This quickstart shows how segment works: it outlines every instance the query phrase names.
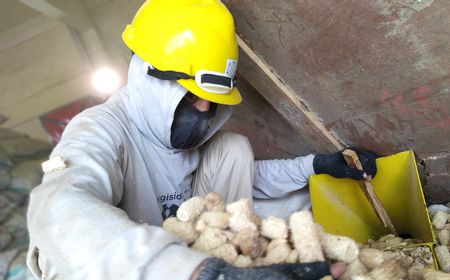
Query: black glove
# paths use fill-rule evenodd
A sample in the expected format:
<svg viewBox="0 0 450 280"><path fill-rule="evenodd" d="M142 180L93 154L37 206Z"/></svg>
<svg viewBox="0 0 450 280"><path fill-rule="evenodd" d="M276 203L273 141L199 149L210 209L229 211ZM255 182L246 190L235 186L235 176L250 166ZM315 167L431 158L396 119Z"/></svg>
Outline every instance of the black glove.
<svg viewBox="0 0 450 280"><path fill-rule="evenodd" d="M376 155L370 152L364 151L358 151L352 148L352 150L356 151L363 168L363 172L355 168L348 166L342 154L342 151L327 155L320 155L322 154L315 155L313 162L313 167L316 174L327 174L332 176L336 178L349 178L357 180L367 179L368 176L375 177L377 171L376 162L375 164ZM366 177L363 175L366 174Z"/></svg>
<svg viewBox="0 0 450 280"><path fill-rule="evenodd" d="M299 263L295 264L287 263L247 268L239 268L228 264L221 260L214 258L207 258L204 262L200 271L197 276L196 280L214 280L218 279L229 280L249 280L253 279L262 280L289 280L293 279L312 280L319 279L330 274L330 268L328 262Z"/></svg>

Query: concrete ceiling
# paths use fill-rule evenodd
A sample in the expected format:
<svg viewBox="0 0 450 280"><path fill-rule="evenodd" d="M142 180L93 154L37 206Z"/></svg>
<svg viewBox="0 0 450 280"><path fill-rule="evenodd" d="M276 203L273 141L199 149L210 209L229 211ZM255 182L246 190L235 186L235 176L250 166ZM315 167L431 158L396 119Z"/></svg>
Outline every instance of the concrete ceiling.
<svg viewBox="0 0 450 280"><path fill-rule="evenodd" d="M0 3L0 33L1 33L30 19L39 15L39 13L15 0L2 0Z"/></svg>
<svg viewBox="0 0 450 280"><path fill-rule="evenodd" d="M110 45L102 41L110 36L106 34L99 35L92 16L95 10L109 9L109 1L103 0L88 1L90 5L84 5L83 1L61 0L1 0L0 6L0 126L7 128L11 128L43 140L48 140L48 136L39 121L40 116L80 98L87 95L96 94L90 82L92 73L95 67L110 65L119 71L124 78L124 64L120 54L109 55L103 46ZM123 25L118 20L115 25ZM97 21L104 21L103 17ZM116 40L113 45L121 41Z"/></svg>

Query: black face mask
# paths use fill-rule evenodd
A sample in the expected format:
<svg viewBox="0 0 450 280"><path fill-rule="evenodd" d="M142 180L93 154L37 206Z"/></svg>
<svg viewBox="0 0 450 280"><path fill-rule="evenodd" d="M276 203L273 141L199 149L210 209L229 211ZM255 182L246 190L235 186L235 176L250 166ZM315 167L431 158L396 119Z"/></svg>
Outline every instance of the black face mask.
<svg viewBox="0 0 450 280"><path fill-rule="evenodd" d="M209 111L201 112L196 109L185 97L180 102L175 111L174 118L171 129L171 144L173 148L180 149L188 149L197 146L205 136L209 128L209 121L215 114L217 104L211 102Z"/></svg>

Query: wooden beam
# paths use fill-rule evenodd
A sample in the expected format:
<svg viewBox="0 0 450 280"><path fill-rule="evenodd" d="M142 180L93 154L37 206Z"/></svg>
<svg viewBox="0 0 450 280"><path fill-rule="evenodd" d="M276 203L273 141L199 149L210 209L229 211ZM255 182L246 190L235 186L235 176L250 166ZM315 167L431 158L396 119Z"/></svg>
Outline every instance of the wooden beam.
<svg viewBox="0 0 450 280"><path fill-rule="evenodd" d="M44 0L19 0L19 2L41 13L53 18L62 18L66 15L65 14L62 10Z"/></svg>
<svg viewBox="0 0 450 280"><path fill-rule="evenodd" d="M1 127L10 128L14 128L23 124L35 118L40 117L43 113L51 111L93 93L93 89L91 87L89 82L90 78L90 73L87 73L78 75L66 82L57 85L31 97L6 109L2 110L2 113L10 118L6 122L1 125Z"/></svg>
<svg viewBox="0 0 450 280"><path fill-rule="evenodd" d="M72 34L75 40L81 42L82 46L92 65L99 68L107 66L110 64L108 56L101 39L90 16L81 1L77 1L67 0L63 1L47 0L17 0L21 3L51 18L57 19L61 21L74 31Z"/></svg>
<svg viewBox="0 0 450 280"><path fill-rule="evenodd" d="M19 44L33 39L35 37L52 29L56 27L60 24L59 21L52 19L42 15L33 18L20 24L1 33L0 34L0 53L10 48L13 48Z"/></svg>
<svg viewBox="0 0 450 280"><path fill-rule="evenodd" d="M55 3L48 0L17 0L21 3L51 18L55 18L61 20L69 26L78 30L83 30L91 28L93 24L90 18L86 13L80 1L59 1Z"/></svg>
<svg viewBox="0 0 450 280"><path fill-rule="evenodd" d="M87 59L75 44L71 33L65 25L60 24L49 31L37 35L30 40L23 42L0 53L0 64L6 67L0 67L0 112L7 115L13 122L13 116L20 114L26 115L28 112L24 110L18 112L11 110L14 106L22 103L36 95L37 96L44 92L50 91L54 87L64 83L76 75L90 72L91 68ZM89 83L89 77L85 83ZM76 88L81 86L74 85ZM49 101L42 100L44 103ZM64 55L63 59L60 58Z"/></svg>
<svg viewBox="0 0 450 280"><path fill-rule="evenodd" d="M318 117L305 106L291 88L283 82L281 78L267 65L265 61L261 58L237 35L239 47L240 46L238 71L288 122L295 130L299 134L318 152L331 152L344 147L325 127Z"/></svg>

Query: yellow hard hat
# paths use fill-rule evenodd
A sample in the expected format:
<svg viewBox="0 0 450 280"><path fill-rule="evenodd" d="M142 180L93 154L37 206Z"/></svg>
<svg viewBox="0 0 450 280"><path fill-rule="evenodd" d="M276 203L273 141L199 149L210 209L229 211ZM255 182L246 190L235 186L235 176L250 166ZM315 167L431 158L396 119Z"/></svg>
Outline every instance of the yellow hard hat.
<svg viewBox="0 0 450 280"><path fill-rule="evenodd" d="M238 90L235 86L235 75L238 58L238 49L232 16L226 7L218 0L147 0L141 7L135 16L131 24L127 26L122 36L125 43L129 48L149 65L147 74L161 79L175 80L189 91L203 99L220 104L232 105L239 104L242 99Z"/></svg>

